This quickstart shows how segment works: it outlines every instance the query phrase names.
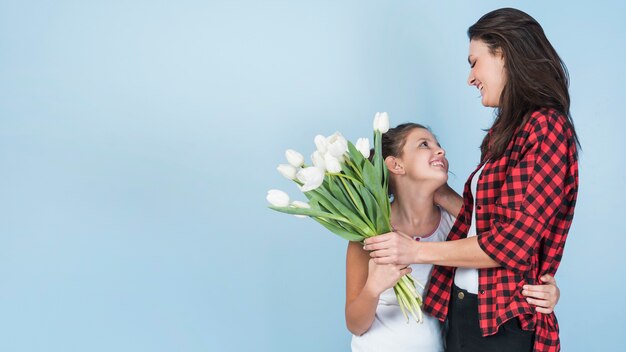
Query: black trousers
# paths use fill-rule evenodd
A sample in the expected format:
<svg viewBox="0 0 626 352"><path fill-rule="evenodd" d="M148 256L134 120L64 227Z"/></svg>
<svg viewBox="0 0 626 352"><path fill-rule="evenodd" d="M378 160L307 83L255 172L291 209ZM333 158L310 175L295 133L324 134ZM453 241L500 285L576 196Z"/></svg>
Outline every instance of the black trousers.
<svg viewBox="0 0 626 352"><path fill-rule="evenodd" d="M509 320L500 326L498 332L494 335L483 337L479 326L478 313L478 302L477 295L468 292L453 285L452 296L450 302L448 317L448 323L446 335L446 352L504 352L528 352L533 350L534 332L522 330L519 324L519 320L515 318Z"/></svg>

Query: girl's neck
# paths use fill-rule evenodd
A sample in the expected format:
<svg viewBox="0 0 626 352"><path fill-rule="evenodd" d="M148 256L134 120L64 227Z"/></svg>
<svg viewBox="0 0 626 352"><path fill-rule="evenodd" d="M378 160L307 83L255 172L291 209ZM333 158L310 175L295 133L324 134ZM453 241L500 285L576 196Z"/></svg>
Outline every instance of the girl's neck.
<svg viewBox="0 0 626 352"><path fill-rule="evenodd" d="M434 203L434 194L431 192L426 192L426 194L419 192L414 192L407 194L394 196L394 200L391 206L391 222L395 230L397 230L411 236L421 236L428 235L435 231L438 226L440 218L440 210Z"/></svg>

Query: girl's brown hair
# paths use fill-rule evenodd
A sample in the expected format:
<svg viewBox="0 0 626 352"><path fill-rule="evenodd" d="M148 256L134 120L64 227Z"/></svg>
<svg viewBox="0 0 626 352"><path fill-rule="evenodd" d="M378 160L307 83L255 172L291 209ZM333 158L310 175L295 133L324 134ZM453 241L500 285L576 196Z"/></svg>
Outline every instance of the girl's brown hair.
<svg viewBox="0 0 626 352"><path fill-rule="evenodd" d="M430 129L420 124L414 123L405 123L389 129L386 133L382 134L382 140L381 147L383 160L389 156L400 157L402 156L403 149L407 141L407 137L411 132L413 130L417 128L425 129L430 131ZM389 182L389 195L393 194L393 182ZM371 148L370 155L370 162L372 159L375 151Z"/></svg>

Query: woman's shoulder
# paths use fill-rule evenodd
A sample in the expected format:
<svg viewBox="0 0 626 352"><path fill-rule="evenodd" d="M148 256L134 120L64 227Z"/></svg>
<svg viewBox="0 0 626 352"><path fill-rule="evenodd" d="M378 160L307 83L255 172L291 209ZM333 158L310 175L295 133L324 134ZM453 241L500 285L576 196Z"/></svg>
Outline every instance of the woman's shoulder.
<svg viewBox="0 0 626 352"><path fill-rule="evenodd" d="M537 109L531 112L525 129L537 133L547 133L553 130L562 131L566 129L568 119L565 114L553 108L540 108L542 109Z"/></svg>
<svg viewBox="0 0 626 352"><path fill-rule="evenodd" d="M528 120L518 131L516 142L517 144L530 146L545 141L549 143L561 143L567 141L572 141L574 137L573 128L565 114L553 108L542 108L531 112ZM569 143L573 145L576 143Z"/></svg>

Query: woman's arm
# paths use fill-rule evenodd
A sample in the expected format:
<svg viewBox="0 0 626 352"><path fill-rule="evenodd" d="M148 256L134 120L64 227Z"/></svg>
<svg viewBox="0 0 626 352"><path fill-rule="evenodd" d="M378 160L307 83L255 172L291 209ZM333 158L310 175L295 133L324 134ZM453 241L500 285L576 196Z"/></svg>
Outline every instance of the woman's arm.
<svg viewBox="0 0 626 352"><path fill-rule="evenodd" d="M457 217L462 207L463 203L463 198L446 183L438 189L435 193L434 199L436 204L442 207L450 214Z"/></svg>
<svg viewBox="0 0 626 352"><path fill-rule="evenodd" d="M361 335L368 331L373 322L380 294L390 287L393 287L402 276L411 272L411 269L400 265L379 265L370 260L369 253L363 250L361 244L354 242L349 242L346 260L346 305L345 309L346 323L348 330L355 335Z"/></svg>
<svg viewBox="0 0 626 352"><path fill-rule="evenodd" d="M365 240L366 245L363 249L371 251L370 255L377 264L399 264L403 265L428 263L443 266L481 268L487 268L500 267L501 265L488 256L479 246L476 237L472 237L460 240L441 242L418 242L403 234L396 232L391 232L386 234L373 237Z"/></svg>
<svg viewBox="0 0 626 352"><path fill-rule="evenodd" d="M482 268L500 267L500 265L488 256L478 245L476 237L446 242L418 242L403 234L391 233L374 237L365 241L367 245L362 249L377 251L370 254L375 262L382 264L389 263L431 263L446 266ZM560 295L560 291L553 276L546 274L539 279L545 284L539 285L524 285L522 293L529 304L536 306L536 311L543 314L550 314L558 302Z"/></svg>

